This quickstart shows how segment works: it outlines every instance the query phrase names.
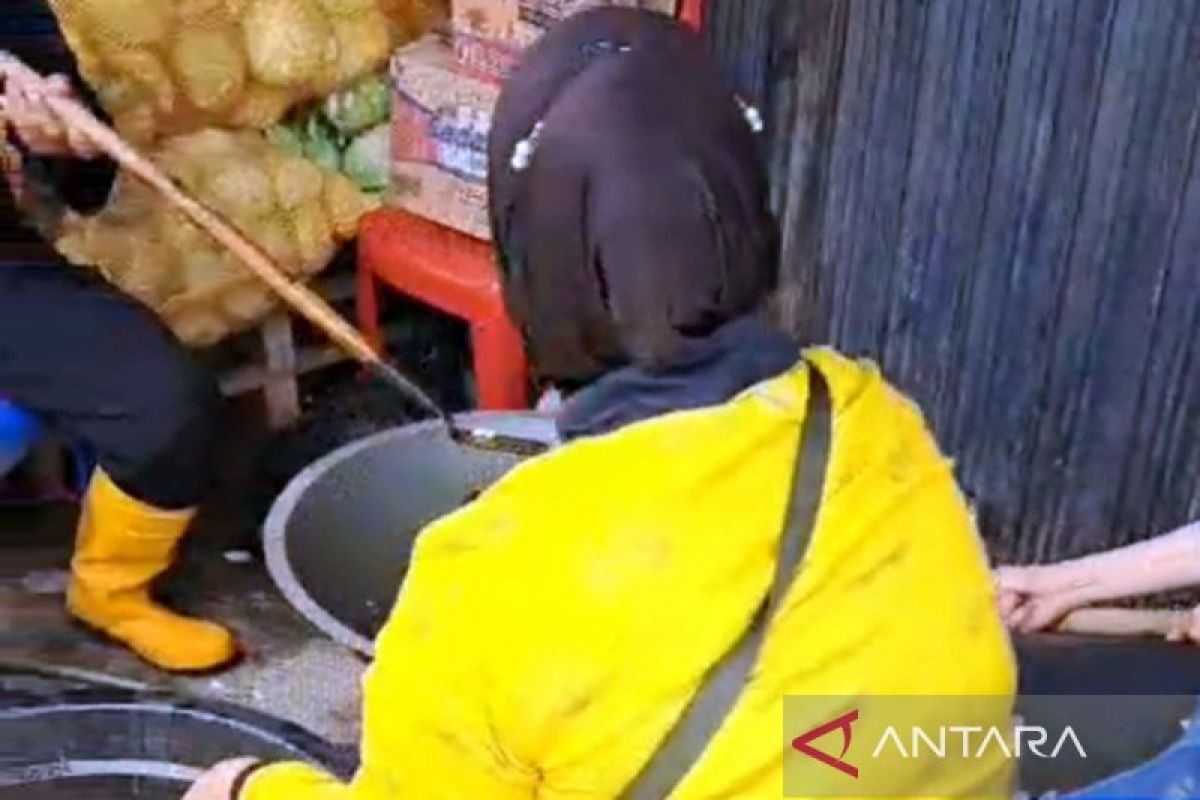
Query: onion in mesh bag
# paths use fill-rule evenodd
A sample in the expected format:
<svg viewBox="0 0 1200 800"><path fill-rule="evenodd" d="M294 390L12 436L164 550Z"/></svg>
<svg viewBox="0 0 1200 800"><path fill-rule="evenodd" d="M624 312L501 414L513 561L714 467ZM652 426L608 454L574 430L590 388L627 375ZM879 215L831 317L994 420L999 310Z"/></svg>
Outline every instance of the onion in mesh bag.
<svg viewBox="0 0 1200 800"><path fill-rule="evenodd" d="M95 267L112 282L159 312L183 342L204 346L257 322L273 305L271 293L215 241L141 184L124 174L119 177L108 207L92 218L70 215L58 247L74 262ZM209 130L166 140L151 155L170 175L237 226L294 277L307 277L325 268L340 243L354 235L359 217L374 205L345 178L272 146L261 133Z"/></svg>
<svg viewBox="0 0 1200 800"><path fill-rule="evenodd" d="M270 85L287 87L315 83L323 88L337 59L338 49L329 18L323 14L315 0L253 0L243 17L243 45L248 55L251 72L256 79Z"/></svg>
<svg viewBox="0 0 1200 800"><path fill-rule="evenodd" d="M278 122L291 106L323 97L337 87L380 68L395 47L421 34L444 10L443 2L426 0L50 0L85 79L91 84L120 132L140 143L213 126L263 129Z"/></svg>
<svg viewBox="0 0 1200 800"><path fill-rule="evenodd" d="M171 64L186 97L195 107L207 111L218 111L229 107L241 100L247 80L247 67L245 54L236 46L235 33L233 27L221 26L212 28L186 28L180 31L171 49Z"/></svg>

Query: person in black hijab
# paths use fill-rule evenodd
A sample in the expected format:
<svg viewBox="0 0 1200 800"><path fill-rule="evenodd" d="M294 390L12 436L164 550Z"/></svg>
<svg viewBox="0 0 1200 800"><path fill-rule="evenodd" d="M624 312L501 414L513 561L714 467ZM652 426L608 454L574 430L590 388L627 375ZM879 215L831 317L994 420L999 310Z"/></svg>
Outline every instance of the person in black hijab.
<svg viewBox="0 0 1200 800"><path fill-rule="evenodd" d="M574 395L559 420L564 438L610 431L623 424L677 408L714 404L795 364L798 345L770 329L757 313L776 285L778 269L777 227L769 209L753 110L739 103L698 37L668 18L623 8L605 8L571 17L527 56L509 80L496 111L489 147L491 219L509 310L521 330L538 377Z"/></svg>

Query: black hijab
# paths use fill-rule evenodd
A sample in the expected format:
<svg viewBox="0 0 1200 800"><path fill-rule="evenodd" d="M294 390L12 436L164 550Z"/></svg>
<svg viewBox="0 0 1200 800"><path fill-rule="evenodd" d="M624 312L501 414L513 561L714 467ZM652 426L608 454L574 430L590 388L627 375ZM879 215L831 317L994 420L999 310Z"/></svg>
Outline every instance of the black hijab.
<svg viewBox="0 0 1200 800"><path fill-rule="evenodd" d="M653 370L667 367L694 342L706 338L726 323L753 311L775 287L777 271L776 228L766 204L766 187L754 131L698 36L664 15L624 8L601 8L577 14L554 28L528 53L507 84L498 104L489 145L491 216L509 309L525 336L533 365L543 379L571 388L628 365Z"/></svg>

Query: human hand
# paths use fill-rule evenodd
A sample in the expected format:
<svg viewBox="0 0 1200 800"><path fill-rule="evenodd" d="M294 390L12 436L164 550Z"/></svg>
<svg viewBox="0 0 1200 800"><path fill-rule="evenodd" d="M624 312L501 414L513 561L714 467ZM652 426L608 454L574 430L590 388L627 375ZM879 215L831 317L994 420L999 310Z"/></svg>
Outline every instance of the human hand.
<svg viewBox="0 0 1200 800"><path fill-rule="evenodd" d="M1056 565L1017 567L999 567L994 574L998 607L1005 624L1011 629L1026 633L1047 629L1053 626L1072 611L1088 604L1091 599L1087 592L1091 582L1079 580L1067 565Z"/></svg>
<svg viewBox="0 0 1200 800"><path fill-rule="evenodd" d="M1167 641L1196 644L1200 644L1200 605L1188 611L1179 613L1176 617L1166 635Z"/></svg>
<svg viewBox="0 0 1200 800"><path fill-rule="evenodd" d="M249 758L239 758L221 762L199 778L181 800L238 800L232 796L235 782L246 770L258 763L257 759Z"/></svg>
<svg viewBox="0 0 1200 800"><path fill-rule="evenodd" d="M3 72L4 84L0 114L19 140L33 153L45 156L72 156L83 159L95 158L99 153L93 142L85 135L64 125L47 99L52 97L75 99L70 84L65 76L56 75L43 79L15 69Z"/></svg>

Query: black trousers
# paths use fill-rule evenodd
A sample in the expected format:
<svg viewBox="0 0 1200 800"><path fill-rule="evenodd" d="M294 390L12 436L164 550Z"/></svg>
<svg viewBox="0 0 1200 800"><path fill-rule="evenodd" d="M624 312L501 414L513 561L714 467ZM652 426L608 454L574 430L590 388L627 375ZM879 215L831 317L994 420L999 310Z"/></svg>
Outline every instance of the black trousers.
<svg viewBox="0 0 1200 800"><path fill-rule="evenodd" d="M218 398L215 384L151 311L88 271L61 262L42 264L0 264L0 396L40 416L49 426L92 445L104 470L125 492L148 504L167 509L189 508L201 500L211 476Z"/></svg>

